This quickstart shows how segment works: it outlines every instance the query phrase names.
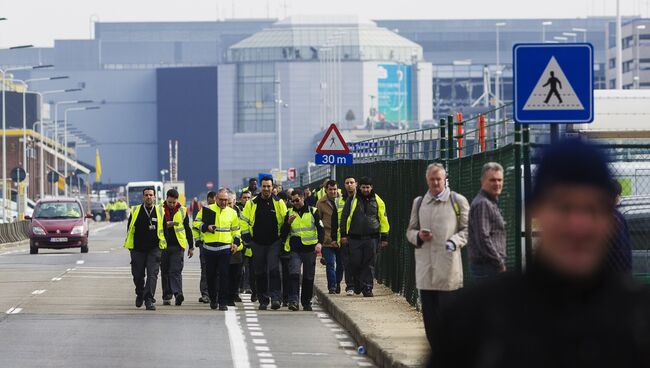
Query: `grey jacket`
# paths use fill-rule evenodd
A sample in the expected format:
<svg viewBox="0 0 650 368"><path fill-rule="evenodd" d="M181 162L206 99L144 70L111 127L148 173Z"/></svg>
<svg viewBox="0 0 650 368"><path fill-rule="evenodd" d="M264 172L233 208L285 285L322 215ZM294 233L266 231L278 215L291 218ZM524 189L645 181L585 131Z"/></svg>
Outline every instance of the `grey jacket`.
<svg viewBox="0 0 650 368"><path fill-rule="evenodd" d="M466 198L456 193L454 197L460 211L459 222L450 199L451 191L447 190L438 200L429 191L423 198L419 213L416 213L417 197L413 202L410 219L406 235L409 242L417 246L421 243L421 247L415 249L415 261L416 287L421 290L439 290L446 291L457 290L463 286L463 271L461 255L461 248L467 244L467 227L469 204ZM418 236L419 229L428 229L432 231L433 239L426 242L418 241ZM448 241L456 245L456 250L450 252L445 248ZM417 229L418 218L421 226Z"/></svg>

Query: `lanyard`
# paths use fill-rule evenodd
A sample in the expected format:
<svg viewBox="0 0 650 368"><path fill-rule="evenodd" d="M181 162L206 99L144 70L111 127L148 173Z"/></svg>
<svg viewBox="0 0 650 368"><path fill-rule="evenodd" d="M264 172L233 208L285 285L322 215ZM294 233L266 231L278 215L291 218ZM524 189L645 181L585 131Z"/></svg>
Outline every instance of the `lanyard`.
<svg viewBox="0 0 650 368"><path fill-rule="evenodd" d="M147 210L146 206L143 206L149 220L150 225L153 225L151 218L151 214L154 210L155 208L156 207L152 206L151 210Z"/></svg>

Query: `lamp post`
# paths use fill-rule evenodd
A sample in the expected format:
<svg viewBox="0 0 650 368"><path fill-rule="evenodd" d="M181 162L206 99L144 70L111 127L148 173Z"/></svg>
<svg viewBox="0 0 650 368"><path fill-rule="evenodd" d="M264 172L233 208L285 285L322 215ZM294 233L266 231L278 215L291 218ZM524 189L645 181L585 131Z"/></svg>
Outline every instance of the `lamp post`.
<svg viewBox="0 0 650 368"><path fill-rule="evenodd" d="M68 194L68 186L65 180L68 176L68 131L67 129L68 113L74 111L97 110L101 108L98 106L87 106L85 107L73 107L65 109L64 114L64 194L67 198Z"/></svg>
<svg viewBox="0 0 650 368"><path fill-rule="evenodd" d="M635 88L638 89L640 88L640 64L639 66L640 60L640 38L639 31L647 29L645 24L635 26L635 60L635 76L634 78Z"/></svg>
<svg viewBox="0 0 650 368"><path fill-rule="evenodd" d="M502 73L500 62L500 28L506 26L507 23L503 22L499 22L495 24L496 30L496 60L495 83L495 115L497 134L497 138L501 127L499 122L501 117L499 108L501 104L500 93L501 95L500 82L500 77Z"/></svg>
<svg viewBox="0 0 650 368"><path fill-rule="evenodd" d="M568 41L568 38L563 36L555 36L554 39L555 40L561 43L561 42L565 42Z"/></svg>
<svg viewBox="0 0 650 368"><path fill-rule="evenodd" d="M546 41L546 27L551 25L554 23L551 21L545 21L541 23L542 25L542 42L545 43Z"/></svg>
<svg viewBox="0 0 650 368"><path fill-rule="evenodd" d="M584 28L572 28L573 33L574 32L578 32L583 34L583 42L587 42L587 34L588 30Z"/></svg>
<svg viewBox="0 0 650 368"><path fill-rule="evenodd" d="M93 103L93 100L70 100L66 101L60 101L54 103L54 112L55 144L55 151L58 155L59 138L58 129L58 106L61 105L78 104ZM59 171L57 154L55 156L55 171ZM58 189L56 189L56 184L53 184L53 191L58 197ZM63 150L66 151L68 147L64 147Z"/></svg>
<svg viewBox="0 0 650 368"><path fill-rule="evenodd" d="M40 179L39 186L40 198L43 198L45 194L44 183L45 170L44 149L44 140L42 118L39 120L41 131L40 129L41 141L40 150L39 154L40 162ZM39 92L35 92L39 97L39 107L43 105L43 96L51 94L66 93L80 91L83 89L77 88L73 89L66 89L54 90ZM56 160L56 154L55 156L55 162ZM56 125L56 123L53 124Z"/></svg>

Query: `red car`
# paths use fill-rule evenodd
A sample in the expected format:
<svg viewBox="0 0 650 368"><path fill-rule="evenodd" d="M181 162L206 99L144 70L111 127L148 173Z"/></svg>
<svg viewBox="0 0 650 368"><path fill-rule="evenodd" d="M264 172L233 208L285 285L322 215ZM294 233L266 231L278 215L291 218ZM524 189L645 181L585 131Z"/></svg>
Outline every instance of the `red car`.
<svg viewBox="0 0 650 368"><path fill-rule="evenodd" d="M85 214L82 206L78 199L71 198L50 198L39 200L36 204L32 217L26 217L26 219L31 220L30 243L30 254L37 254L40 248L62 249L67 248L80 248L82 253L88 253L88 236L89 230L87 218L92 218L92 214Z"/></svg>

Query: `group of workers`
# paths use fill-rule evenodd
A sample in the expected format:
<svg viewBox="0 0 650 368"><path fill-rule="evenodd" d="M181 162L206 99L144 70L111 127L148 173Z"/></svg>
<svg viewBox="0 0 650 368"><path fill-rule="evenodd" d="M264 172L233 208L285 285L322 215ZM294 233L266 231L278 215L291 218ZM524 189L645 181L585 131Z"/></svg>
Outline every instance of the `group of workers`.
<svg viewBox="0 0 650 368"><path fill-rule="evenodd" d="M125 200L121 199L116 199L118 200L113 200L106 204L106 208L109 218L111 222L122 221L126 218L126 213L129 208Z"/></svg>
<svg viewBox="0 0 650 368"><path fill-rule="evenodd" d="M208 193L204 206L193 205L194 214L178 202L179 192L170 188L162 205L155 205L155 188L143 189L143 204L131 208L124 247L130 250L132 273L136 296L135 304L139 309L144 304L147 310L156 310L155 290L159 271L162 279L163 305L182 305L184 298L182 283L182 273L185 256L192 257L196 248L200 249L201 277L199 303L209 303L211 308L223 311L241 301L239 294L243 285L253 301L259 301L259 310L278 309L284 306L293 311L311 311L317 255L322 254L326 269L328 289L330 294L341 293L341 281L346 280L346 295L373 296L374 265L377 251L387 245L389 228L385 203L373 190L372 179L365 177L357 181L352 177L345 178L345 191L339 190L336 180L326 180L320 190L313 194L307 188L282 191L273 182L273 177L262 177L258 188L256 179L249 180L249 186L240 192L238 202L236 193L224 188Z"/></svg>

